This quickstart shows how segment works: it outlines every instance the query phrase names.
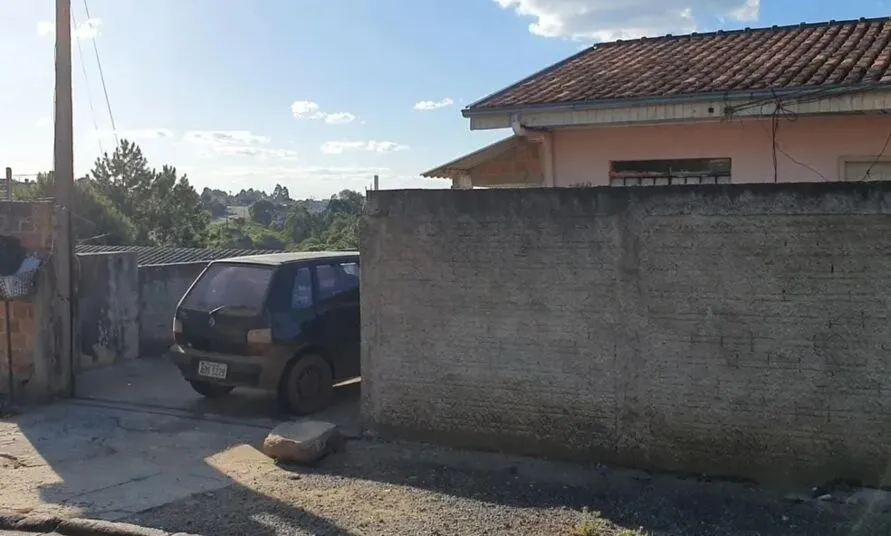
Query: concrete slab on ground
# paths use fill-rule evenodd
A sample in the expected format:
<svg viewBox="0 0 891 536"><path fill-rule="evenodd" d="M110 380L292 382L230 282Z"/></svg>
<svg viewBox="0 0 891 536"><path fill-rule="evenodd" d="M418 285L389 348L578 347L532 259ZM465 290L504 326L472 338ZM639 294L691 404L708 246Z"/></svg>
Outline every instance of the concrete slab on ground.
<svg viewBox="0 0 891 536"><path fill-rule="evenodd" d="M254 389L238 388L228 395L217 399L209 399L197 394L182 377L175 366L164 358L144 358L82 373L77 377L77 398L86 400L160 410L172 410L231 419L251 419L257 424L273 424L293 418L279 410L275 394ZM337 424L348 435L356 435L359 430L359 383L353 383L335 388L335 400L331 407L313 416L313 420L322 420Z"/></svg>
<svg viewBox="0 0 891 536"><path fill-rule="evenodd" d="M276 466L257 449L269 429L252 423L222 422L186 416L99 406L70 401L38 409L10 421L0 422L0 482L0 504L7 508L63 516L80 516L114 520L194 494L226 487L245 478L259 478Z"/></svg>
<svg viewBox="0 0 891 536"><path fill-rule="evenodd" d="M206 493L238 483L248 483L275 469L275 465L259 450L266 435L276 424L296 418L279 412L273 395L259 391L237 389L222 399L208 400L195 393L171 363L160 359L144 359L84 373L78 377L78 398L31 410L16 418L0 421L0 499L2 507L63 516L77 516L115 520L198 493ZM309 418L336 423L346 435L358 433L358 384L337 389L336 405Z"/></svg>

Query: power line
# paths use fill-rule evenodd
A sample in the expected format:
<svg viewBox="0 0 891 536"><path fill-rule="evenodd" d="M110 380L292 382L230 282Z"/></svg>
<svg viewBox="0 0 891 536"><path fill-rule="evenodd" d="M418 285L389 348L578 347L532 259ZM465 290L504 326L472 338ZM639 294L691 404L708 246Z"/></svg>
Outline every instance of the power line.
<svg viewBox="0 0 891 536"><path fill-rule="evenodd" d="M882 159L886 152L891 141L891 133L890 131L885 140L882 148L879 154L875 158L868 168L862 180L868 180L871 172L874 166Z"/></svg>
<svg viewBox="0 0 891 536"><path fill-rule="evenodd" d="M84 78L87 94L89 107L93 124L97 134L96 138L100 149L100 154L105 154L99 133L99 129L97 117L92 98L92 93L89 81L89 77L86 68L85 59L80 41L80 39L75 39L80 60L82 71ZM72 12L72 21L77 28L77 22Z"/></svg>
<svg viewBox="0 0 891 536"><path fill-rule="evenodd" d="M120 144L118 139L116 126L111 106L103 70L97 43L95 38L91 39L96 58L101 83L112 128L115 140L116 148ZM88 22L92 20L87 0L83 0L84 7Z"/></svg>

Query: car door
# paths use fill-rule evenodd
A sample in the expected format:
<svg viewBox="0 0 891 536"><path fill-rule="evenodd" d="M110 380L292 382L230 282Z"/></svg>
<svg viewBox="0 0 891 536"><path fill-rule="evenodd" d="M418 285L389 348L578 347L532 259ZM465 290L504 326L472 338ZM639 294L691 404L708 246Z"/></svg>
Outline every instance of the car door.
<svg viewBox="0 0 891 536"><path fill-rule="evenodd" d="M271 320L272 339L275 343L293 346L297 349L302 346L311 343L316 329L313 323L316 317L313 301L312 271L310 266L290 265L284 265L278 270L269 295L268 304Z"/></svg>
<svg viewBox="0 0 891 536"><path fill-rule="evenodd" d="M359 300L359 268L357 260L318 263L315 267L316 285L316 308L318 315L318 325L324 339L325 347L334 354L335 375L342 380L358 376L360 372L360 323Z"/></svg>

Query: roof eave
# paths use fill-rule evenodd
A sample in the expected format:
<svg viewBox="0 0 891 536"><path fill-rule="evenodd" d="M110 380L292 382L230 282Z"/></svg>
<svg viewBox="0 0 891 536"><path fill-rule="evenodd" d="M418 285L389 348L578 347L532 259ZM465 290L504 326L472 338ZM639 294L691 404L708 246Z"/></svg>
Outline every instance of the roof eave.
<svg viewBox="0 0 891 536"><path fill-rule="evenodd" d="M519 137L515 135L511 135L481 148L452 160L444 164L420 174L421 177L439 179L454 179L461 175L469 172L474 166L480 163L472 161L480 159L484 160L497 156L506 151L515 143L519 142Z"/></svg>
<svg viewBox="0 0 891 536"><path fill-rule="evenodd" d="M473 108L476 104L462 109L462 116L468 118L529 112L563 112L654 106L705 102L719 100L735 100L798 97L806 97L818 95L828 97L842 93L854 93L886 89L891 89L891 83L878 84L844 85L756 90L752 91L716 92L679 95L642 97L569 102L565 103L545 103L510 106Z"/></svg>

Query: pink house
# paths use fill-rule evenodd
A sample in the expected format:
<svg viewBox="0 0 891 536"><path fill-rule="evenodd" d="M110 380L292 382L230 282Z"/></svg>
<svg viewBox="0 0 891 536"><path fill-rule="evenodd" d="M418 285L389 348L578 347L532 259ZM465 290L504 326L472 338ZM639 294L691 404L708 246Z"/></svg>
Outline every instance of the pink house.
<svg viewBox="0 0 891 536"><path fill-rule="evenodd" d="M512 136L422 174L452 180L453 188L514 187L630 186L790 181L891 180L891 19L884 18L649 38L598 44L464 108L472 130L512 129Z"/></svg>

